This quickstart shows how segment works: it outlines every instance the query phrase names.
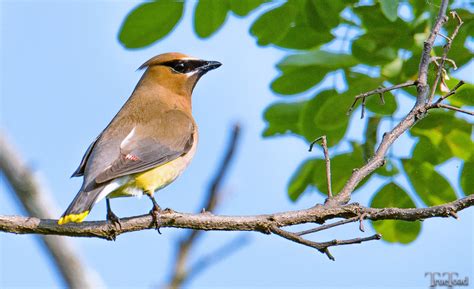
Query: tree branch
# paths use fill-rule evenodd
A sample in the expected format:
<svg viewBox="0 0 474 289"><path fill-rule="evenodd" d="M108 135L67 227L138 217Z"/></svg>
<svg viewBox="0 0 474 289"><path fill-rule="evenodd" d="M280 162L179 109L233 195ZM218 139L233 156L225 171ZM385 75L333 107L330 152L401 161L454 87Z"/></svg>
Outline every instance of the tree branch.
<svg viewBox="0 0 474 289"><path fill-rule="evenodd" d="M328 197L331 198L333 197L332 193L331 176L331 171L330 160L327 143L327 139L325 135L320 137L319 137L313 141L310 145L309 150L309 152L311 152L314 145L321 140L322 140L322 144L324 156L325 157L326 177L327 187Z"/></svg>
<svg viewBox="0 0 474 289"><path fill-rule="evenodd" d="M429 69L431 51L436 38L445 22L448 20L446 13L448 7L449 1L447 0L442 0L440 6L439 12L437 18L428 38L424 43L424 47L420 61L418 78L417 79L417 89L418 93L417 98L417 102L415 106L422 105L428 97L429 91L429 86L427 82L428 76L428 67Z"/></svg>
<svg viewBox="0 0 474 289"><path fill-rule="evenodd" d="M38 216L42 218L52 218L56 215L55 206L50 193L34 174L30 170L20 156L13 147L7 140L4 134L0 132L0 171L5 177L9 186L16 195L23 207L30 216ZM69 288L96 288L101 286L102 282L98 274L85 266L79 255L66 239L56 236L41 236L41 241L54 262L63 279Z"/></svg>
<svg viewBox="0 0 474 289"><path fill-rule="evenodd" d="M463 22L462 20L456 12L452 11L451 13L452 17L456 19L458 21L458 25L455 28L451 36L452 37L445 37L447 41L445 45L443 50L443 54L440 61L434 82L432 86L430 94L427 103L431 103L434 97L438 83L443 76L444 67L445 61L446 63L448 53L451 47L452 43L454 39L457 35L461 26L462 26ZM442 33L438 35L442 36Z"/></svg>
<svg viewBox="0 0 474 289"><path fill-rule="evenodd" d="M428 108L425 102L430 92L429 84L427 82L427 78L428 68L431 61L430 55L435 40L443 25L447 20L446 12L449 0L442 0L437 18L428 38L424 43L424 47L420 61L418 78L413 84L417 84L417 100L414 106L411 110L391 131L384 134L383 138L374 155L365 165L358 169L355 169L343 188L335 197L326 199L326 205L335 206L348 203L352 193L360 182L378 168L385 164L385 156L391 146L398 137L411 128L419 120L424 117ZM408 86L412 83L407 82L402 84L393 86L390 88L398 88ZM378 90L368 91L368 95L374 94L373 92ZM365 99L364 93L359 98Z"/></svg>
<svg viewBox="0 0 474 289"><path fill-rule="evenodd" d="M435 217L450 217L453 212L457 212L474 205L474 194L466 197L443 205L424 208L367 208L356 203L335 207L318 205L308 209L250 216L223 216L210 213L191 214L176 212L170 209L162 210L162 227L186 228L200 230L237 231L253 231L267 234L271 233L270 229L273 225L279 228L287 226L309 223L323 224L327 220L337 218L350 218L366 214L365 219L374 220L386 220L384 219L411 221L423 220ZM34 234L59 235L77 237L95 237L108 239L110 227L107 221L88 221L81 223L69 223L65 225L58 225L57 220L15 216L0 216L0 231L19 234ZM154 228L152 217L147 214L121 219L122 228L117 231L117 235L130 232Z"/></svg>
<svg viewBox="0 0 474 289"><path fill-rule="evenodd" d="M317 232L331 228L349 223L355 222L360 220L362 219L358 216L350 218L341 220L336 222L323 225L317 227L312 229L310 229L295 233L296 235L300 236Z"/></svg>

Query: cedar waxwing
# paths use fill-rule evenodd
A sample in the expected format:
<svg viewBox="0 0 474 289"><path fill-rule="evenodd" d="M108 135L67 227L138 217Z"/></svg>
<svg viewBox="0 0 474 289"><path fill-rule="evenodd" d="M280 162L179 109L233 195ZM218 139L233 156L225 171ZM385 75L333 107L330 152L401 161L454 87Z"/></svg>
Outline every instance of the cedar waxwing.
<svg viewBox="0 0 474 289"><path fill-rule="evenodd" d="M165 187L176 179L189 164L195 152L198 139L197 126L191 114L191 95L198 80L207 72L222 65L216 61L206 61L194 58L178 53L167 53L153 57L139 68L147 68L131 96L112 120L88 148L79 166L71 177L83 176L83 185L57 224L65 224L69 222L82 222L96 203L105 197L107 204L107 220L120 224L119 219L111 210L109 198L147 195L153 202L152 216L158 229L158 214L160 209L154 198L154 192Z"/></svg>

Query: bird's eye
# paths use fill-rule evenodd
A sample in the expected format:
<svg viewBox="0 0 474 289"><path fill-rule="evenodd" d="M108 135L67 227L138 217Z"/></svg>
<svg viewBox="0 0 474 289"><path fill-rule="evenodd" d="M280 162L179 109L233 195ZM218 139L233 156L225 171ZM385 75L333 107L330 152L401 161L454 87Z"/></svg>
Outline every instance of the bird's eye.
<svg viewBox="0 0 474 289"><path fill-rule="evenodd" d="M173 67L174 70L181 73L185 73L186 67L184 63L180 62L176 64Z"/></svg>

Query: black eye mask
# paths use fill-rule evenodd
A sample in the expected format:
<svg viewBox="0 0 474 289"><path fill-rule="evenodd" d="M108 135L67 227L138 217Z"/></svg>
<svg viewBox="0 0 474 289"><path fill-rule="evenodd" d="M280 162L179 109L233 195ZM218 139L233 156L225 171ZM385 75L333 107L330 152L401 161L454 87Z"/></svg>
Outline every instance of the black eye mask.
<svg viewBox="0 0 474 289"><path fill-rule="evenodd" d="M201 60L173 60L171 61L165 62L160 65L162 65L167 66L173 69L176 73L180 73L185 74L194 71L199 70L199 68L206 64L206 62Z"/></svg>

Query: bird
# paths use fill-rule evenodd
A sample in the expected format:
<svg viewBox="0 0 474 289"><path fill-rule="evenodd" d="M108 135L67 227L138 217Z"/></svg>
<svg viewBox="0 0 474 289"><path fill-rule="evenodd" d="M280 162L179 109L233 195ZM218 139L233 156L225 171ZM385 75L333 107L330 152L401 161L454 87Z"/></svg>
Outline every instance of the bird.
<svg viewBox="0 0 474 289"><path fill-rule="evenodd" d="M221 62L203 60L176 52L157 55L140 66L139 70L145 69L144 73L127 101L111 121L87 149L78 167L71 177L83 177L83 183L75 197L58 221L59 226L71 222L80 223L87 217L94 205L105 198L107 210L106 220L120 226L120 219L112 212L110 198L147 195L153 204L151 214L157 230L159 231L159 214L161 209L154 197L154 193L172 183L188 166L195 153L198 140L198 127L192 115L192 94L196 84L204 74L221 66Z"/></svg>

